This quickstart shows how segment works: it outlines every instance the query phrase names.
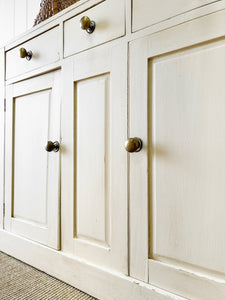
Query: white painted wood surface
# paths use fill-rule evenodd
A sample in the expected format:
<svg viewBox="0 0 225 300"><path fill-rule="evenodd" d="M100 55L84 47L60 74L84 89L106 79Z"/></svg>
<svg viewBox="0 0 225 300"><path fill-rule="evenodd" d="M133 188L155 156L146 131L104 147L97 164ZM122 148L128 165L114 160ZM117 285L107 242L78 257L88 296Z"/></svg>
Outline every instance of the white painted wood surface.
<svg viewBox="0 0 225 300"><path fill-rule="evenodd" d="M127 155L123 147L126 136L126 120L127 110L126 95L127 73L126 69L127 55L127 48L126 43L112 43L91 50L64 61L62 77L64 81L63 91L64 103L62 110L62 133L63 139L62 144L65 149L62 154L62 248L64 252L70 253L100 266L105 267L127 274L128 270L127 241Z"/></svg>
<svg viewBox="0 0 225 300"><path fill-rule="evenodd" d="M68 56L106 42L124 35L125 33L125 9L123 1L119 1L115 4L115 0L108 0L101 3L79 15L69 20L64 23L64 56L67 57ZM83 16L87 16L96 23L96 27L94 32L90 34L80 28L80 20Z"/></svg>
<svg viewBox="0 0 225 300"><path fill-rule="evenodd" d="M223 179L224 175L223 163L224 141L224 74L224 11L216 13L132 42L130 49L130 136L137 136L144 140L144 149L139 153L130 155L130 243L131 275L136 278L150 282L189 299L214 299L224 299L225 291L225 266L221 260L222 253L224 253L224 219L223 200L225 192Z"/></svg>
<svg viewBox="0 0 225 300"><path fill-rule="evenodd" d="M221 256L225 251L225 237L223 233L225 225L224 201L225 189L225 170L224 166L225 140L224 122L225 106L225 98L223 94L225 74L223 66L225 62L225 42L223 41L210 43L205 46L196 47L189 50L180 51L174 55L170 54L166 55L161 58L154 58L149 66L152 70L152 125L152 152L153 150L152 167L153 191L152 197L154 214L153 229L152 254L154 258L165 257L188 263L200 267L225 273L225 262L221 263Z"/></svg>
<svg viewBox="0 0 225 300"><path fill-rule="evenodd" d="M186 299L173 294L172 294L154 286L145 284L142 282L126 276L93 265L82 259L79 259L58 251L52 249L31 241L17 236L5 231L1 230L0 231L1 250L53 276L62 280L91 295L92 295L98 299L107 300L147 300L151 299L156 300L184 300ZM12 247L12 245L17 245L16 247Z"/></svg>
<svg viewBox="0 0 225 300"><path fill-rule="evenodd" d="M9 79L19 75L38 68L51 63L58 61L60 56L59 51L60 47L59 30L59 26L58 26L34 38L13 49L6 52L6 79ZM24 48L28 51L32 51L32 57L29 61L25 58L20 58L20 48Z"/></svg>
<svg viewBox="0 0 225 300"><path fill-rule="evenodd" d="M77 124L76 129L77 144L76 151L77 158L76 191L76 225L75 232L76 238L86 240L106 247L110 247L110 232L109 189L110 178L109 175L110 169L109 160L110 114L109 108L110 102L110 95L109 91L110 77L109 73L88 79L84 79L75 83L76 113Z"/></svg>
<svg viewBox="0 0 225 300"><path fill-rule="evenodd" d="M166 0L132 0L132 9L133 7L132 16L132 30L133 32L154 24L158 23L162 21L191 10L204 6L211 3L221 1L219 0L174 0L170 1Z"/></svg>
<svg viewBox="0 0 225 300"><path fill-rule="evenodd" d="M35 18L39 12L41 0L0 0L0 25L2 29L0 33L0 45L4 46L3 45L8 42L15 37L23 33L27 30L33 26Z"/></svg>
<svg viewBox="0 0 225 300"><path fill-rule="evenodd" d="M0 51L0 102L0 226L1 230L3 227L3 223L4 217L3 213L4 213L3 205L4 201L4 144L5 130L4 125L5 117L4 108L5 88L4 76L5 62L5 55L4 48L1 48Z"/></svg>
<svg viewBox="0 0 225 300"><path fill-rule="evenodd" d="M0 37L0 46L2 46L2 47L15 36L14 33L14 0L0 0L0 26L1 30Z"/></svg>
<svg viewBox="0 0 225 300"><path fill-rule="evenodd" d="M131 24L131 1L121 1L80 0L66 15L62 12L34 30L7 45L5 49L10 50L58 25L60 32L58 38L60 55L56 63L42 64L22 70L18 66L15 76L8 80L7 84L23 80L63 66L62 82L58 80L58 87L64 86L62 112L62 228L62 251L58 252L40 244L43 237L38 236L36 227L29 226L19 219L32 215L36 223L44 220L44 209L37 208L43 215L19 209L28 200L17 197L15 208L17 222L11 228L18 231L15 235L8 231L0 231L0 249L45 271L101 299L182 299L174 294L179 294L188 299L224 299L225 283L223 262L219 263L224 251L221 245L224 240L220 224L224 225L222 217L214 219L214 213L222 215L222 197L215 198L220 209L215 208L211 199L224 193L218 187L223 174L222 164L213 169L202 163L194 174L196 180L186 174L185 180L174 165L168 163L160 147L151 153L151 142L166 141L167 149L171 149L176 164L179 156L182 166L190 169L195 153L198 157L193 169L205 158L212 163L223 159L216 145L220 144L223 150L223 99L218 96L223 94L224 36L225 21L224 8L225 1L181 1L168 5L166 1L163 6L154 5L155 10L146 9L153 1L141 1L147 5L137 6L142 2L133 0L133 19L136 23ZM4 20L9 26L7 39L23 31L29 21L25 18L20 22L20 15L16 15L14 23L20 24L14 29L9 21L13 13L9 10L14 4L20 14L24 13L26 1L10 0L6 4L9 20ZM130 155L130 175L127 179L127 155L123 148L127 130L130 136L140 136L145 144L141 152ZM15 101L35 98L34 88L41 77L14 84ZM79 20L84 14L97 21L96 31L90 36L79 28ZM129 88L130 99L128 107L129 120L127 129L126 79L127 53L131 55L130 63ZM206 185L210 193L201 193L204 197L197 208L194 191L203 190ZM151 195L151 182L148 178L154 178L155 205L150 206L148 200ZM202 139L198 139L198 131L189 129L196 118L203 133ZM89 49L63 61L63 24L66 38L64 45L68 56ZM154 93L153 101L154 117L149 105L151 98L148 93L153 87ZM125 34L125 27L127 35L116 42L94 47ZM203 146L217 153L216 157L205 151L200 156ZM185 193L184 187L187 182L196 189L189 189L190 193ZM7 148L6 165L11 164L10 152ZM95 145L94 151L88 152L88 142ZM39 92L41 102L48 92ZM203 116L201 109L206 103L208 108ZM156 157L154 171L149 163ZM194 143L183 140L186 136L194 139ZM7 179L7 195L10 191L10 180ZM198 222L196 216L200 211L203 218ZM149 217L149 211L155 212L155 219ZM220 99L217 107L210 101ZM49 113L56 116L55 125L61 119L58 115ZM210 245L206 233L215 242ZM18 149L20 139L18 135L15 145ZM182 218L179 212L194 219ZM208 230L201 235L201 226ZM118 275L118 271L133 277ZM127 44L131 40L131 46L128 53ZM131 25L137 31L131 34ZM21 118L19 124L24 124L26 120ZM190 164L185 163L187 153ZM170 102L165 101L171 92ZM108 9L109 3L113 4L113 9ZM45 38L47 48L51 43ZM11 169L6 169L6 179ZM204 145L203 136L209 143ZM199 118L192 113L197 110ZM154 17L157 24L151 25ZM214 171L213 180L208 180ZM132 188L127 192L127 183ZM217 254L211 257L210 250ZM172 175L167 177L168 168ZM212 235L216 225L217 233ZM173 292L173 295L159 288ZM102 6L107 8L99 13ZM19 154L15 161L22 159ZM214 140L214 144L210 145L210 139ZM22 179L17 176L17 184ZM187 234L192 227L192 235ZM36 235L38 242L32 241ZM18 64L15 60L12 69ZM129 195L130 203L125 202ZM199 239L203 244L198 247ZM44 244L51 246L45 239ZM23 132L29 132L25 126ZM177 197L173 197L174 193L179 193ZM131 214L127 220L127 211ZM25 83L27 89L24 96ZM55 173L54 167L50 172Z"/></svg>
<svg viewBox="0 0 225 300"><path fill-rule="evenodd" d="M59 71L7 86L6 115L6 179L5 200L6 204L5 226L6 230L26 237L57 249L59 248L59 196L60 189L59 182L59 158L60 152L56 152L47 153L45 149L48 140L60 141L60 84L60 73Z"/></svg>

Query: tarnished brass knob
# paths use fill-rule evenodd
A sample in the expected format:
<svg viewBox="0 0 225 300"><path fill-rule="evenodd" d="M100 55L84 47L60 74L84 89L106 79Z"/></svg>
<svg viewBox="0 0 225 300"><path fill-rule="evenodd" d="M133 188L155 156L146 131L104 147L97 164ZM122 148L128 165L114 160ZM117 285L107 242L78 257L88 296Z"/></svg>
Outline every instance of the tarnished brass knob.
<svg viewBox="0 0 225 300"><path fill-rule="evenodd" d="M90 20L90 18L86 16L83 16L80 20L80 25L81 29L85 30L90 34L95 30L95 26L96 26L95 22Z"/></svg>
<svg viewBox="0 0 225 300"><path fill-rule="evenodd" d="M53 152L51 151L57 152L59 151L59 147L60 147L58 142L56 141L53 143L52 141L48 141L46 146L45 148L47 152Z"/></svg>
<svg viewBox="0 0 225 300"><path fill-rule="evenodd" d="M21 58L25 58L29 61L32 57L32 51L28 51L24 48L20 48L20 56Z"/></svg>
<svg viewBox="0 0 225 300"><path fill-rule="evenodd" d="M125 143L125 147L126 151L131 153L134 152L139 152L142 148L142 142L140 138L135 137L133 138L129 138Z"/></svg>

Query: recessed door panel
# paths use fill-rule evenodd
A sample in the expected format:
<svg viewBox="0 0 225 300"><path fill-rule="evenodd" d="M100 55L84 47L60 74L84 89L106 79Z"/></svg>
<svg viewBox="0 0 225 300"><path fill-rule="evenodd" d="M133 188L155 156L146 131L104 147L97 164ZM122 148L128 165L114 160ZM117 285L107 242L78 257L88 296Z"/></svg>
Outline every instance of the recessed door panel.
<svg viewBox="0 0 225 300"><path fill-rule="evenodd" d="M60 79L60 73L58 71L44 75L7 86L6 112L6 173L5 204L6 209L5 218L5 229L9 231L54 248L59 249L60 245L59 228L59 193L60 189L59 180L59 156L60 152L47 152L45 148L48 141L60 141L60 91L59 87Z"/></svg>
<svg viewBox="0 0 225 300"><path fill-rule="evenodd" d="M224 41L168 55L148 62L152 73L149 78L152 89L152 116L149 126L152 130L152 182L152 203L153 230L151 254L153 258L163 257L180 261L204 268L221 272L225 272L225 264L221 260L221 256L225 251L225 239L224 235L225 219L224 206L225 184L225 118L224 80L225 48Z"/></svg>
<svg viewBox="0 0 225 300"><path fill-rule="evenodd" d="M127 274L127 161L127 155L124 149L124 142L126 138L126 113L127 109L126 96L126 62L127 46L113 41L110 45L104 45L79 54L65 61L63 68L64 72L64 94L65 98L62 119L62 132L64 139L65 150L62 154L62 246L64 251L98 266Z"/></svg>
<svg viewBox="0 0 225 300"><path fill-rule="evenodd" d="M108 110L109 104L109 75L99 75L99 76L84 80L75 83L77 114L77 170L76 217L76 234L77 238L90 240L107 246L109 242L109 213L108 209L109 205L109 197L108 193L110 172L109 159L109 114Z"/></svg>
<svg viewBox="0 0 225 300"><path fill-rule="evenodd" d="M222 31L225 12L221 11L131 42L130 48L130 107L129 122L130 136L142 138L143 147L140 152L130 155L130 271L132 276L169 291L188 299L225 299L225 262L221 259L225 250L224 230L225 226L224 200L225 196L225 95L224 91L225 75L225 40Z"/></svg>
<svg viewBox="0 0 225 300"><path fill-rule="evenodd" d="M39 223L46 227L47 217L46 211L47 209L47 168L46 170L48 156L46 151L42 151L47 139L48 139L49 123L49 110L51 90L39 92L29 95L20 97L14 99L14 186L13 209L13 217ZM35 193L31 193L31 191L35 191Z"/></svg>

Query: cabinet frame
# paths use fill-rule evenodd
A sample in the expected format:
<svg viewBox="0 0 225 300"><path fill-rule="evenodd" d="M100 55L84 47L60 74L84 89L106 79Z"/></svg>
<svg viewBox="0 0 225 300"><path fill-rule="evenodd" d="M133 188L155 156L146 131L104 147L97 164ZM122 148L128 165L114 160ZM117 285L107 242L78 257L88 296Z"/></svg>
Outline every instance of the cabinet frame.
<svg viewBox="0 0 225 300"><path fill-rule="evenodd" d="M120 41L115 41L110 44L100 46L67 59L62 64L63 92L62 123L61 122L62 134L62 147L65 147L65 152L62 153L62 247L63 251L70 253L81 258L83 252L83 258L95 264L120 272L124 274L128 274L128 268L127 205L127 190L125 187L127 183L127 156L123 144L127 134L126 129L127 103L126 87L127 81L121 79L126 78L127 46L126 42ZM93 79L105 74L110 74L109 84L110 102L107 109L109 116L109 137L106 136L108 147L107 153L111 153L107 159L110 167L108 171L109 183L107 183L106 191L109 202L109 219L111 232L109 234L111 239L110 246L105 246L97 245L94 240L83 240L76 237L74 232L77 217L75 211L77 198L76 189L76 157L77 153L76 138L76 106L74 82L79 82L88 79ZM95 146L91 145L89 151ZM119 116L118 121L114 117ZM96 256L91 259L91 255ZM121 168L121 172L117 171Z"/></svg>
<svg viewBox="0 0 225 300"><path fill-rule="evenodd" d="M151 167L148 158L151 154L148 149L152 147L149 144L151 140L151 128L148 122L150 107L148 107L149 90L148 83L148 61L157 56L197 45L219 39L224 39L225 33L224 29L225 23L224 19L225 15L225 11L223 10L160 32L156 34L147 36L130 42L130 67L129 71L130 83L129 93L130 97L129 102L129 136L139 136L143 141L143 150L137 155L130 156L130 261L130 275L135 278L139 279L185 297L196 297L195 290L191 287L196 286L198 295L207 295L209 298L216 295L217 299L223 299L225 292L225 283L224 276L217 273L209 275L203 271L199 276L199 271L193 270L187 267L180 265L175 266L168 263L149 259L151 252L149 238L149 234L152 229L150 215L151 206L150 202L151 192L151 188L148 188L151 171ZM182 290L184 279L189 288ZM140 81L140 74L144 74L142 79ZM208 26L208 24L214 24L214 26ZM207 28L207 30L202 30L202 28Z"/></svg>

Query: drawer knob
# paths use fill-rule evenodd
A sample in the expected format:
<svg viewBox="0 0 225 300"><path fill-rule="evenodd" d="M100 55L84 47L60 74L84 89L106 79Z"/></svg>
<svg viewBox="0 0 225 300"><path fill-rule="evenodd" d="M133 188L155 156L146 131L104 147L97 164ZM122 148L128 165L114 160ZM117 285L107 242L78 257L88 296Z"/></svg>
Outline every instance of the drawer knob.
<svg viewBox="0 0 225 300"><path fill-rule="evenodd" d="M32 51L28 51L24 48L20 48L20 56L21 58L25 58L29 61L32 57Z"/></svg>
<svg viewBox="0 0 225 300"><path fill-rule="evenodd" d="M46 146L45 148L47 152L53 152L51 151L57 152L59 151L59 147L60 147L58 142L56 141L53 143L52 141L48 141Z"/></svg>
<svg viewBox="0 0 225 300"><path fill-rule="evenodd" d="M142 140L139 138L135 137L133 138L129 138L125 143L125 147L126 151L131 153L134 152L139 152L142 148Z"/></svg>
<svg viewBox="0 0 225 300"><path fill-rule="evenodd" d="M80 25L81 29L85 30L90 34L95 30L95 26L96 26L95 22L90 20L90 18L86 16L83 16L80 20Z"/></svg>

